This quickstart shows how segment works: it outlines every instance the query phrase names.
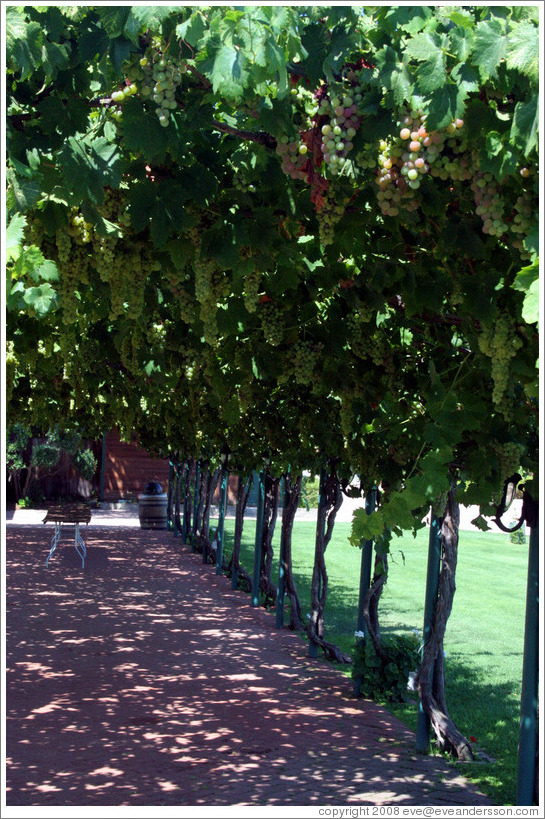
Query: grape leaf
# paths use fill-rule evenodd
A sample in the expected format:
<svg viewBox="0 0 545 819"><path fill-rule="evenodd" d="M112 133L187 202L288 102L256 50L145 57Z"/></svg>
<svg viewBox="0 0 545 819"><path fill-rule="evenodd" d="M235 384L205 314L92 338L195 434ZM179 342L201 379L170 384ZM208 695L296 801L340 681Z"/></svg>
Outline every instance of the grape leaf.
<svg viewBox="0 0 545 819"><path fill-rule="evenodd" d="M24 302L36 311L41 316L45 315L55 305L56 299L56 293L48 282L36 287L31 287L26 289L23 296Z"/></svg>
<svg viewBox="0 0 545 819"><path fill-rule="evenodd" d="M97 204L101 204L104 196L104 187L108 185L115 188L119 187L121 176L121 159L118 148L107 141L104 137L80 139L69 137L59 155L59 160L63 173L64 188L71 200L75 202L80 202L87 198Z"/></svg>
<svg viewBox="0 0 545 819"><path fill-rule="evenodd" d="M99 6L97 9L98 16L104 29L111 40L121 36L128 19L131 9L129 6L121 5L115 6ZM138 10L136 6L132 11L133 15Z"/></svg>
<svg viewBox="0 0 545 819"><path fill-rule="evenodd" d="M6 59L8 67L12 67L21 71L21 79L28 77L41 62L41 48L43 40L43 35L41 27L37 22L27 22L26 17L19 7L9 6L6 10L5 34L6 38Z"/></svg>
<svg viewBox="0 0 545 819"><path fill-rule="evenodd" d="M464 62L462 62L453 68L450 77L456 83L459 88L467 94L471 92L478 91L480 86L477 73L471 66Z"/></svg>
<svg viewBox="0 0 545 819"><path fill-rule="evenodd" d="M538 97L536 93L532 98L525 102L520 101L516 104L510 133L510 140L528 156L538 145L538 134L539 116Z"/></svg>
<svg viewBox="0 0 545 819"><path fill-rule="evenodd" d="M436 90L426 98L428 115L427 126L429 130L440 130L445 127L454 119L462 115L464 111L464 100L467 95L463 88L453 85L445 85Z"/></svg>
<svg viewBox="0 0 545 819"><path fill-rule="evenodd" d="M465 28L454 28L449 34L450 46L449 50L455 55L460 62L460 66L466 64L473 50L474 39L473 22L471 19L471 29Z"/></svg>
<svg viewBox="0 0 545 819"><path fill-rule="evenodd" d="M196 47L206 29L206 24L202 12L197 10L192 13L190 17L182 23L178 24L176 28L176 36L180 39L185 41L190 47Z"/></svg>
<svg viewBox="0 0 545 819"><path fill-rule="evenodd" d="M522 310L522 316L527 323L531 324L539 322L539 308L540 304L539 283L539 262L537 258L532 264L521 269L518 273L512 285L514 289L524 292L524 300Z"/></svg>
<svg viewBox="0 0 545 819"><path fill-rule="evenodd" d="M141 23L143 28L157 29L167 19L171 16L176 9L176 6L131 6L132 13Z"/></svg>
<svg viewBox="0 0 545 819"><path fill-rule="evenodd" d="M532 80L537 81L539 74L539 35L537 26L525 21L520 23L509 32L507 49L506 54L506 62L509 68L516 69Z"/></svg>
<svg viewBox="0 0 545 819"><path fill-rule="evenodd" d="M505 35L505 22L497 17L489 20L479 22L477 26L472 60L472 64L478 68L482 82L496 76L498 66L505 55L507 47L507 39Z"/></svg>
<svg viewBox="0 0 545 819"><path fill-rule="evenodd" d="M128 149L140 154L150 162L162 162L166 153L169 142L168 128L163 128L158 121L157 117L145 109L140 100L132 97L123 103L123 111L122 128L124 141Z"/></svg>
<svg viewBox="0 0 545 819"><path fill-rule="evenodd" d="M411 34L416 34L422 30L433 13L432 9L424 6L413 6L405 7L397 6L389 10L384 16L384 20L388 22L391 31L402 30L406 31Z"/></svg>
<svg viewBox="0 0 545 819"><path fill-rule="evenodd" d="M54 80L59 70L63 70L68 66L70 55L68 47L64 44L50 43L46 42L42 47L42 61L45 73Z"/></svg>
<svg viewBox="0 0 545 819"><path fill-rule="evenodd" d="M243 95L249 80L248 65L247 58L240 48L224 43L215 54L211 76L214 93L220 93L231 99L239 100Z"/></svg>
<svg viewBox="0 0 545 819"><path fill-rule="evenodd" d="M11 169L8 169L6 175L8 186L6 196L8 207L12 210L17 210L21 212L28 211L38 200L42 194L42 188L37 178L27 177L23 178Z"/></svg>
<svg viewBox="0 0 545 819"><path fill-rule="evenodd" d="M26 227L26 217L19 214L15 214L10 221L5 233L6 258L8 261L17 259L21 252L21 246L25 225Z"/></svg>

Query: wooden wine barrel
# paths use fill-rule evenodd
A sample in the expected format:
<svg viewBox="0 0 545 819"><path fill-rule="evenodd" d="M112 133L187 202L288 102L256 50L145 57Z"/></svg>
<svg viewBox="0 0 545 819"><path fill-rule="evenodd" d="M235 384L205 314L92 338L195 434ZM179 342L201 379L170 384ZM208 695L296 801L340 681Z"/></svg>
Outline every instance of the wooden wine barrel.
<svg viewBox="0 0 545 819"><path fill-rule="evenodd" d="M139 495L138 510L141 529L168 529L167 512L167 493L159 494L143 494Z"/></svg>

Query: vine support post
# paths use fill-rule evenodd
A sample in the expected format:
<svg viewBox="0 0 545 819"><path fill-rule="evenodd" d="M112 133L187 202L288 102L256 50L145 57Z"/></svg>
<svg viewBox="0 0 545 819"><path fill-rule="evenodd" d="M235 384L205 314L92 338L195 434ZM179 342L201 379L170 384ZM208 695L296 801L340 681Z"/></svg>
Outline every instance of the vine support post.
<svg viewBox="0 0 545 819"><path fill-rule="evenodd" d="M174 465L171 459L169 461L169 471L167 495L167 526L169 530L172 530L174 526L173 507L174 491L174 481L175 472Z"/></svg>
<svg viewBox="0 0 545 819"><path fill-rule="evenodd" d="M276 604L276 618L275 622L276 628L282 629L284 625L284 606L286 585L285 580L285 552L286 548L284 527L282 525L281 532L279 554L279 565L278 586ZM285 480L283 476L281 480L280 497L282 497L282 491L285 498ZM285 506L283 502L282 507L283 513Z"/></svg>
<svg viewBox="0 0 545 819"><path fill-rule="evenodd" d="M372 563L373 544L373 540L362 540L361 547L362 552L361 557L360 578L357 623L357 631L364 634L364 636L357 639L363 644L365 643L365 620L363 611L365 598L370 588ZM376 498L377 490L374 486L367 496L365 505L366 513L369 515L373 513L376 505ZM361 678L357 677L354 681L354 696L359 698L361 687Z"/></svg>
<svg viewBox="0 0 545 819"><path fill-rule="evenodd" d="M317 517L316 540L316 545L325 537L325 521L320 527L321 519L320 510L324 500L324 489L326 478L326 470L322 469L320 474L319 491L318 512ZM311 658L318 658L318 644L313 642L312 640L309 640L309 651L308 656ZM318 598L321 594L321 575L318 578Z"/></svg>
<svg viewBox="0 0 545 819"><path fill-rule="evenodd" d="M100 478L99 491L99 501L100 503L104 502L105 478L106 445L106 433L102 433L101 458Z"/></svg>
<svg viewBox="0 0 545 819"><path fill-rule="evenodd" d="M529 806L533 804L536 763L538 697L538 673L539 651L538 629L539 623L539 542L537 508L534 521L530 531L524 640L522 682L520 727L519 732L518 766L516 806Z"/></svg>
<svg viewBox="0 0 545 819"><path fill-rule="evenodd" d="M432 514L430 526L428 556L425 599L423 633L423 645L427 642L430 637L438 592L441 558L441 535L442 519L434 514L432 509ZM419 701L417 721L416 742L417 750L421 753L428 753L430 744L430 730L431 726L430 719Z"/></svg>
<svg viewBox="0 0 545 819"><path fill-rule="evenodd" d="M198 522L197 517L199 501L200 473L200 459L196 461L195 477L194 502L193 511L193 519L191 543L191 551L196 553L196 544L197 528Z"/></svg>
<svg viewBox="0 0 545 819"><path fill-rule="evenodd" d="M173 529L175 538L181 536L180 523L180 507L181 485L181 473L182 467L180 463L176 461L175 470L174 499L174 522Z"/></svg>
<svg viewBox="0 0 545 819"><path fill-rule="evenodd" d="M218 519L217 540L216 563L216 575L222 574L223 564L224 526L226 506L227 494L228 472L224 462L222 465L220 484L220 493Z"/></svg>
<svg viewBox="0 0 545 819"><path fill-rule="evenodd" d="M235 591L238 587L238 570L235 565L235 561L233 559L232 565L231 584L231 588ZM237 494L237 498L240 498L241 494L241 484L244 480L242 475L239 473L238 479Z"/></svg>
<svg viewBox="0 0 545 819"><path fill-rule="evenodd" d="M251 607L259 607L259 592L261 565L262 539L263 531L265 484L265 473L262 471L259 476L256 518L256 529L254 553L254 562L251 599Z"/></svg>
<svg viewBox="0 0 545 819"><path fill-rule="evenodd" d="M188 533L190 525L191 510L190 503L190 484L191 464L190 460L187 460L184 472L184 497L183 514L182 537L182 541L185 545L187 541Z"/></svg>

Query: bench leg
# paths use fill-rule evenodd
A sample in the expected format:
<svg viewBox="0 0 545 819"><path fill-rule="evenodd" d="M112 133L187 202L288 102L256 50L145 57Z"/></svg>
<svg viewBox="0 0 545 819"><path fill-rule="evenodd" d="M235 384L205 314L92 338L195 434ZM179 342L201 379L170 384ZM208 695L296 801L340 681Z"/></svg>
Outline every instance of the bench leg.
<svg viewBox="0 0 545 819"><path fill-rule="evenodd" d="M49 561L56 549L60 539L61 529L60 524L55 524L55 532L52 539L50 551L46 560L46 567L48 567Z"/></svg>
<svg viewBox="0 0 545 819"><path fill-rule="evenodd" d="M75 524L75 547L82 560L82 568L84 568L84 562L86 555L86 547L83 539L79 531L79 524Z"/></svg>

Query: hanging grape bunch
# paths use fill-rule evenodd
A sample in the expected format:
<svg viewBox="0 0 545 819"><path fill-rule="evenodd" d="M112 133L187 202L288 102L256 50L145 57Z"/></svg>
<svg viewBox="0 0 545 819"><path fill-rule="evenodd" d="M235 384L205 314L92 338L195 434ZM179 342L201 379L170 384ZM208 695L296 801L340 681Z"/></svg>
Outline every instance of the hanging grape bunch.
<svg viewBox="0 0 545 819"><path fill-rule="evenodd" d="M175 97L176 91L181 84L183 75L187 70L187 63L184 59L176 63L172 57L166 54L166 46L159 38L155 38L151 45L140 60L138 65L130 64L127 69L127 77L121 88L111 94L112 101L121 104L128 97L140 92L143 98L152 100L156 106L156 112L161 126L167 127L169 123L170 113L178 107ZM120 108L113 112L115 120L120 118Z"/></svg>
<svg viewBox="0 0 545 819"><path fill-rule="evenodd" d="M334 175L342 172L348 155L353 149L353 139L362 123L358 105L362 99L362 86L360 82L360 71L356 68L350 68L345 75L345 82L328 88L326 93L319 92L319 104L317 114L320 119L322 140L321 149L327 171Z"/></svg>
<svg viewBox="0 0 545 819"><path fill-rule="evenodd" d="M243 276L244 291L243 293L244 303L246 308L249 313L253 313L257 310L259 299L259 290L261 279L261 273L256 269L254 269Z"/></svg>
<svg viewBox="0 0 545 819"><path fill-rule="evenodd" d="M278 305L271 301L266 301L261 304L259 309L262 328L266 341L273 346L278 346L282 342L284 330L284 324L282 312Z"/></svg>
<svg viewBox="0 0 545 819"><path fill-rule="evenodd" d="M522 341L516 334L516 324L507 311L502 310L496 318L493 326L483 326L478 338L479 348L483 354L491 358L491 374L494 385L492 393L492 399L494 404L505 413L510 412L506 396L509 380L509 365L510 359L516 356L517 352L522 346Z"/></svg>
<svg viewBox="0 0 545 819"><path fill-rule="evenodd" d="M420 187L422 179L425 175L437 176L442 179L452 178L463 179L470 178L471 172L468 164L467 170L460 162L453 161L451 155L442 156L448 139L448 147L453 157L461 150L454 135L458 137L464 124L462 119L453 120L446 128L444 132L435 131L429 132L426 127L426 115L419 111L404 111L397 121L400 136L389 141L381 140L378 160L379 168L376 179L379 189L377 199L384 215L395 216L399 215L401 210L409 212L418 208L418 201L414 194Z"/></svg>
<svg viewBox="0 0 545 819"><path fill-rule="evenodd" d="M296 383L303 385L312 383L314 372L323 348L323 343L308 340L300 340L294 346L294 356L293 363Z"/></svg>

